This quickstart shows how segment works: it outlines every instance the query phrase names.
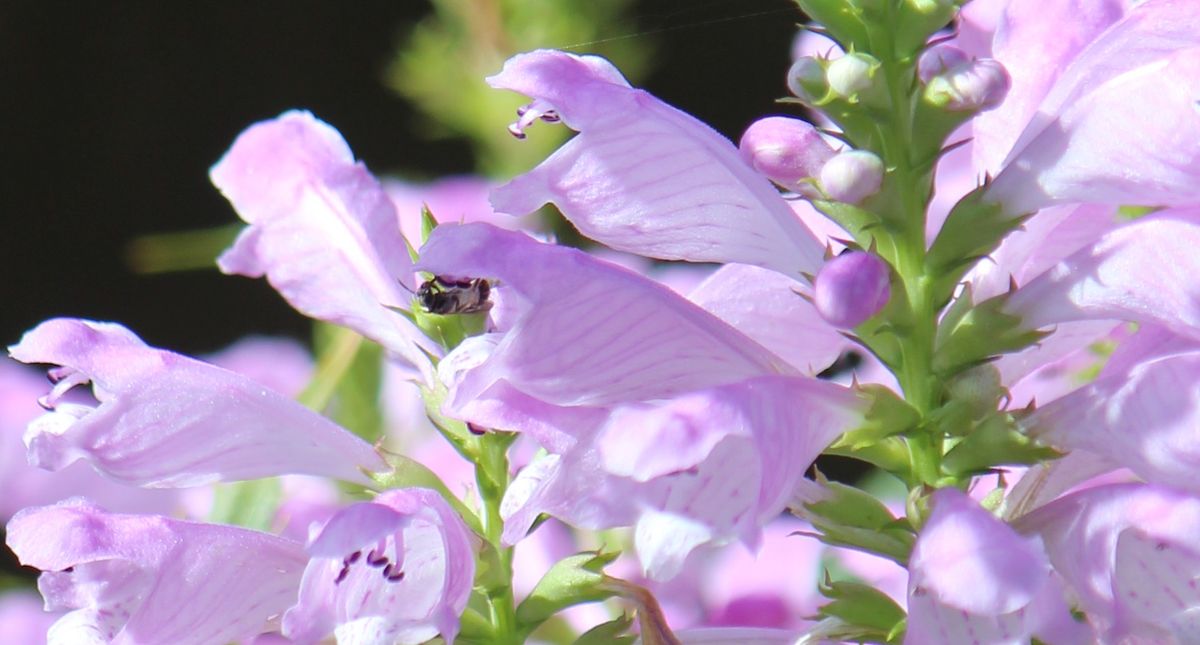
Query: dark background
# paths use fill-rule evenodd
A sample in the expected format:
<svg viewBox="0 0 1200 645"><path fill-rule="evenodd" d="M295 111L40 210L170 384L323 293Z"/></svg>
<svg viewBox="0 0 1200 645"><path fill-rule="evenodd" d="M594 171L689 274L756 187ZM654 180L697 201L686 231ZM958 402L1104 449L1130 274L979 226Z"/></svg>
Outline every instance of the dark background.
<svg viewBox="0 0 1200 645"><path fill-rule="evenodd" d="M159 0L117 3L6 1L0 4L0 199L3 239L0 303L0 341L8 345L43 318L65 315L123 322L152 344L187 353L210 352L250 332L306 336L310 326L262 281L224 276L214 270L138 276L125 265L124 248L135 235L228 224L237 216L207 180L207 171L245 126L293 107L307 108L339 129L357 154L372 170L430 176L471 171L469 148L461 140L430 144L417 129L416 110L384 86L384 71L408 27L430 8L416 1L163 3ZM652 38L657 44L652 73L643 87L700 118L733 139L755 118L778 110L773 101L783 93L790 43L799 15L788 0L702 2L643 0L611 37Z"/></svg>

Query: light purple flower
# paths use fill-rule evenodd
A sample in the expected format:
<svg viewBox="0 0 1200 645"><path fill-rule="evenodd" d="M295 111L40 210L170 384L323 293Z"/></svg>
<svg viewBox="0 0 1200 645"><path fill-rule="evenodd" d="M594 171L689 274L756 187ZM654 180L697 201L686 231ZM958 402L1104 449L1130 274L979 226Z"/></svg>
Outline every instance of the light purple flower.
<svg viewBox="0 0 1200 645"><path fill-rule="evenodd" d="M987 2L979 0L964 9L958 44L965 39L968 48L977 34L988 42L973 53L980 57L992 57L1002 63L1011 80L1011 88L1001 106L973 120L973 151L976 165L982 172L996 173L1021 132L1038 113L1038 106L1074 58L1100 34L1123 16L1129 0L1061 0L1052 4L1033 0L1006 0ZM995 24L980 25L980 13L989 13L987 3L993 7Z"/></svg>
<svg viewBox="0 0 1200 645"><path fill-rule="evenodd" d="M475 561L474 545L468 529L440 495L432 490L414 488L385 491L373 501L350 505L331 518L313 537L308 548L312 557L301 581L299 603L283 617L283 633L297 642L311 643L334 633L340 643L380 644L421 644L440 634L447 643L453 642L473 584Z"/></svg>
<svg viewBox="0 0 1200 645"><path fill-rule="evenodd" d="M580 436L606 416L597 406L659 398L766 374L795 373L792 367L733 328L663 286L637 274L572 249L539 243L525 235L477 223L459 226L445 225L435 230L422 252L418 268L437 274L466 275L496 279L498 296L506 301L515 314L501 333L471 338L443 360L438 372L451 387L444 409L452 415L488 427L533 432L543 444L564 449L572 441L556 428L567 427Z"/></svg>
<svg viewBox="0 0 1200 645"><path fill-rule="evenodd" d="M1200 492L1196 474L1200 464L1200 441L1195 432L1200 419L1200 394L1194 386L1200 379L1200 343L1178 337L1163 329L1146 326L1132 339L1122 344L1096 380L1039 408L1022 422L1030 434L1062 449L1087 451L1102 457L1111 463L1127 467L1147 481L1169 485L1195 493Z"/></svg>
<svg viewBox="0 0 1200 645"><path fill-rule="evenodd" d="M20 343L9 348L13 357L23 362L55 364L49 373L56 383L50 393L38 401L49 411L31 422L25 436L30 463L54 471L83 458L111 478L131 484L153 487L185 487L220 481L258 478L290 473L319 475L367 484L368 480L360 469L383 470L386 466L370 445L321 416L243 376L174 353L149 347L129 330L117 324L54 318L26 333ZM96 405L61 401L70 389L91 382Z"/></svg>
<svg viewBox="0 0 1200 645"><path fill-rule="evenodd" d="M771 268L792 277L816 273L824 251L766 179L745 163L729 141L695 119L630 86L610 63L596 56L578 56L559 51L541 50L510 58L501 72L487 81L495 87L516 91L535 99L515 126L518 133L539 115L556 118L580 133L535 169L494 190L492 200L498 212L525 214L548 202L556 205L585 235L616 249L656 258L711 262L738 262Z"/></svg>
<svg viewBox="0 0 1200 645"><path fill-rule="evenodd" d="M1108 319L1160 324L1183 336L1200 338L1200 289L1195 280L1198 270L1195 250L1200 242L1200 225L1196 224L1196 213L1190 210L1166 211L1142 218L1108 233L1091 246L1077 251L1016 291L1005 305L1005 311L1021 317L1023 326L1032 329L1069 321Z"/></svg>
<svg viewBox="0 0 1200 645"><path fill-rule="evenodd" d="M1083 642L1079 626L1075 624L1039 542L1021 536L957 489L947 488L936 491L932 498L933 509L914 546L909 562L909 611L905 643L915 645L935 643L974 644L1027 643L1032 635L1053 643Z"/></svg>
<svg viewBox="0 0 1200 645"><path fill-rule="evenodd" d="M45 611L42 603L36 594L30 592L14 590L0 593L0 633L10 642L25 645L46 645L46 632L58 618L57 614Z"/></svg>
<svg viewBox="0 0 1200 645"><path fill-rule="evenodd" d="M615 406L591 440L561 454L553 454L536 461L518 474L502 505L507 543L519 541L539 514L545 512L576 526L593 529L635 525L635 547L648 577L661 581L676 576L688 554L699 545L739 540L756 547L762 526L782 511L812 461L835 438L861 421L863 405L849 389L803 377L768 376L678 396L666 401Z"/></svg>
<svg viewBox="0 0 1200 645"><path fill-rule="evenodd" d="M828 261L814 281L813 300L815 308L831 326L839 328L853 328L881 311L890 298L890 273L888 265L876 255L860 251L850 251L842 254Z"/></svg>
<svg viewBox="0 0 1200 645"><path fill-rule="evenodd" d="M1002 204L1010 214L1028 213L1051 204L1080 202L1161 206L1194 204L1200 201L1200 115L1195 104L1200 95L1200 15L1189 0L1149 0L1139 4L1079 52L1047 92L1007 158L986 197ZM1050 24L1043 15L1036 16L1037 24ZM1107 21L1107 13L1096 21L1097 26Z"/></svg>
<svg viewBox="0 0 1200 645"><path fill-rule="evenodd" d="M24 564L43 570L38 583L48 611L71 610L51 627L48 640L57 643L221 643L263 632L294 600L306 558L300 543L245 529L175 520L157 516L111 514L85 501L75 499L53 506L27 509L17 514L7 525L7 543Z"/></svg>
<svg viewBox="0 0 1200 645"><path fill-rule="evenodd" d="M804 288L801 283L773 271L749 265L729 264L720 268L688 294L688 299L735 328L785 360L802 373L814 375L827 367L853 346L842 334L823 319L811 302L799 295Z"/></svg>
<svg viewBox="0 0 1200 645"><path fill-rule="evenodd" d="M53 473L28 464L26 449L21 439L28 424L47 411L37 405L37 399L45 393L47 387L44 373L6 358L0 360L0 492L0 521L5 521L22 508L53 503L69 497L86 494L97 503L120 512L169 513L179 505L178 491L133 488L103 477L86 463L75 463ZM82 398L67 395L66 399Z"/></svg>
<svg viewBox="0 0 1200 645"><path fill-rule="evenodd" d="M1069 584L1079 604L1103 642L1193 643L1200 637L1200 556L1195 537L1200 533L1200 499L1170 489L1138 484L1121 484L1086 489L1055 501L1017 520L1018 530L1040 536L1057 573Z"/></svg>
<svg viewBox="0 0 1200 645"><path fill-rule="evenodd" d="M439 356L441 347L428 339L407 318L388 307L407 309L412 297L413 273L394 205L381 185L353 155L337 131L308 113L294 111L254 125L242 133L209 175L248 225L233 246L218 260L224 272L268 279L287 301L307 316L346 326L376 341L428 375L431 369L425 352Z"/></svg>

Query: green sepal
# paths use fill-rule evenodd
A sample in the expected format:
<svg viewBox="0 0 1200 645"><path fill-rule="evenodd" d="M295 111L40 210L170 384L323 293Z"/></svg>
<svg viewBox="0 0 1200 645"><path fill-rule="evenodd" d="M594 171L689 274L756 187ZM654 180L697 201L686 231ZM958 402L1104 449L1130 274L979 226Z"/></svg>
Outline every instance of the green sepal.
<svg viewBox="0 0 1200 645"><path fill-rule="evenodd" d="M870 43L867 27L863 20L861 8L846 0L795 0L805 14L824 27L830 37L839 43L846 52L852 49L868 50Z"/></svg>
<svg viewBox="0 0 1200 645"><path fill-rule="evenodd" d="M415 325L430 338L436 341L448 350L452 350L469 337L482 334L486 329L488 312L443 315L427 312L418 304L414 303L412 310L412 319Z"/></svg>
<svg viewBox="0 0 1200 645"><path fill-rule="evenodd" d="M820 593L831 601L818 609L820 616L837 618L847 625L857 627L865 631L859 635L864 640L886 640L887 636L897 623L905 618L905 611L885 594L871 586L855 582L830 580L827 573L825 579L819 585Z"/></svg>
<svg viewBox="0 0 1200 645"><path fill-rule="evenodd" d="M945 455L942 461L942 470L949 475L960 478L985 472L998 465L1028 465L1059 458L1061 454L1049 447L1039 444L1019 431L1007 413L996 413L975 428L960 442Z"/></svg>
<svg viewBox="0 0 1200 645"><path fill-rule="evenodd" d="M897 437L890 437L874 443L853 448L836 444L826 449L822 454L839 456L851 458L871 464L902 479L908 479L911 472L911 467L908 450L903 440Z"/></svg>
<svg viewBox="0 0 1200 645"><path fill-rule="evenodd" d="M573 641L573 645L629 645L637 640L637 636L628 632L635 620L631 616L624 614L612 620L598 625L585 632Z"/></svg>
<svg viewBox="0 0 1200 645"><path fill-rule="evenodd" d="M883 556L903 565L907 562L915 538L904 521L896 519L882 502L869 494L856 488L835 482L829 482L819 475L818 480L826 492L820 500L804 504L793 512L807 521L818 531L814 535L824 543L858 549Z"/></svg>
<svg viewBox="0 0 1200 645"><path fill-rule="evenodd" d="M923 48L931 36L948 25L955 18L958 8L956 0L901 0L897 18L891 28L894 35L895 53L898 57L913 56Z"/></svg>
<svg viewBox="0 0 1200 645"><path fill-rule="evenodd" d="M949 378L967 369L983 363L1000 354L1014 352L1034 345L1050 333L1025 328L1020 317L1004 312L1004 306L1007 301L1007 293L987 300L972 308L949 325L943 324L938 328L933 363L933 370L944 378Z"/></svg>
<svg viewBox="0 0 1200 645"><path fill-rule="evenodd" d="M620 551L601 551L576 554L563 559L553 565L516 609L517 622L526 633L531 632L538 625L568 607L584 603L601 601L614 596L615 592L602 584L606 580L602 570L620 555Z"/></svg>
<svg viewBox="0 0 1200 645"><path fill-rule="evenodd" d="M918 159L926 159L935 163L944 152L943 143L958 127L975 116L979 112L970 110L947 110L943 102L939 102L940 97L926 89L921 90L920 98L917 102L914 117L913 133L914 147L912 157ZM953 144L950 149L958 147Z"/></svg>
<svg viewBox="0 0 1200 645"><path fill-rule="evenodd" d="M905 432L915 427L920 421L920 414L892 390L880 385L866 385L857 387L856 392L860 398L868 402L862 423L858 427L843 434L833 445L837 447L845 447L853 450L873 444L885 438Z"/></svg>
<svg viewBox="0 0 1200 645"><path fill-rule="evenodd" d="M282 491L278 478L262 479L219 484L214 489L213 504L207 518L211 523L233 525L261 531L271 532L279 505L282 500Z"/></svg>
<svg viewBox="0 0 1200 645"><path fill-rule="evenodd" d="M497 641L494 627L486 616L488 610L486 598L477 592L473 592L469 601L469 605L460 617L458 634L455 642L467 645L489 645Z"/></svg>
<svg viewBox="0 0 1200 645"><path fill-rule="evenodd" d="M422 245L428 241L430 235L439 224L429 207L427 203L423 203L421 211L421 239Z"/></svg>
<svg viewBox="0 0 1200 645"><path fill-rule="evenodd" d="M894 241L896 232L894 227L883 221L877 214L854 205L832 201L816 199L810 201L815 209L833 220L853 236L856 242L863 248L870 248L874 245L878 254L882 257L890 259L895 257Z"/></svg>
<svg viewBox="0 0 1200 645"><path fill-rule="evenodd" d="M827 481L819 472L817 482L822 485L826 494L822 499L805 505L809 511L819 517L822 523L830 523L859 528L880 529L892 523L896 519L885 505L875 497L857 488L837 482Z"/></svg>
<svg viewBox="0 0 1200 645"><path fill-rule="evenodd" d="M934 301L947 301L961 278L973 264L993 251L1004 237L1019 227L1025 217L1008 215L1000 204L983 200L987 189L987 183L963 197L952 209L929 250L926 260L926 273L935 280L932 291Z"/></svg>
<svg viewBox="0 0 1200 645"><path fill-rule="evenodd" d="M482 536L482 529L478 516L472 511L456 496L448 488L437 474L419 462L401 454L383 452L384 461L391 467L389 471L378 473L368 473L379 491L413 487L427 488L438 492L462 518L471 530Z"/></svg>
<svg viewBox="0 0 1200 645"><path fill-rule="evenodd" d="M421 393L427 416L438 431L455 449L458 453L472 463L477 463L480 455L480 436L472 434L464 422L447 417L441 413L441 407L448 392L441 382L435 380L434 387L421 386Z"/></svg>

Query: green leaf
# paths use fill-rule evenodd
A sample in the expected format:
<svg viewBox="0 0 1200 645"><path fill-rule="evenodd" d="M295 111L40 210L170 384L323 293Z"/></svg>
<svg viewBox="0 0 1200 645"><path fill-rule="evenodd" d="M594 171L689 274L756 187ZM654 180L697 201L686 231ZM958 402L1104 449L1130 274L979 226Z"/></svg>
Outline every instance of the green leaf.
<svg viewBox="0 0 1200 645"><path fill-rule="evenodd" d="M297 399L303 404L329 417L369 442L374 442L383 436L384 422L379 397L382 378L383 351L380 347L349 330L325 323L317 323L314 328L314 345L317 357L317 366L311 381Z"/></svg>
<svg viewBox="0 0 1200 645"><path fill-rule="evenodd" d="M945 455L942 462L943 471L955 477L964 477L985 472L995 466L1017 464L1026 465L1059 458L1061 454L1049 447L1039 444L1019 431L1008 414L996 413L974 429Z"/></svg>
<svg viewBox="0 0 1200 645"><path fill-rule="evenodd" d="M516 614L518 621L527 632L567 607L583 603L600 601L615 596L615 592L604 586L605 578L603 569L620 555L619 551L608 552L598 551L580 553L566 558L554 564L542 578L524 601L517 607Z"/></svg>
<svg viewBox="0 0 1200 645"><path fill-rule="evenodd" d="M624 614L619 617L591 628L574 641L574 645L628 645L636 641L637 637L628 632L633 623L633 618Z"/></svg>
<svg viewBox="0 0 1200 645"><path fill-rule="evenodd" d="M283 494L278 480L274 478L220 484L215 487L212 508L207 519L214 523L234 525L266 532L273 530L274 519Z"/></svg>
<svg viewBox="0 0 1200 645"><path fill-rule="evenodd" d="M868 585L849 581L834 582L827 578L819 586L821 593L832 601L818 608L820 615L826 617L835 617L850 625L865 628L876 633L882 641L898 622L905 618L905 611L884 593Z"/></svg>

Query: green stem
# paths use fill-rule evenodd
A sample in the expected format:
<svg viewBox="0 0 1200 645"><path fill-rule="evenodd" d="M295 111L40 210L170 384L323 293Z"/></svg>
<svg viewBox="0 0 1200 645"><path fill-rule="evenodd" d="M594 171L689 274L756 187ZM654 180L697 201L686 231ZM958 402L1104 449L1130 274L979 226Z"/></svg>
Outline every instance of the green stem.
<svg viewBox="0 0 1200 645"><path fill-rule="evenodd" d="M480 456L475 468L478 487L484 510L482 521L483 537L496 552L500 570L497 575L488 578L495 581L486 590L491 612L490 617L497 645L519 644L521 640L518 633L512 584L512 561L513 549L502 544L503 521L500 514L500 504L509 483L509 466L506 452L512 441L512 435L493 432L481 438Z"/></svg>
<svg viewBox="0 0 1200 645"><path fill-rule="evenodd" d="M889 37L884 38L890 42L880 43L881 61L892 104L892 122L880 128L885 162L891 172L898 198L896 220L903 223L896 245L895 267L903 282L908 302L908 323L902 349L902 362L897 377L907 401L925 418L938 406L939 387L933 368L934 341L937 322L936 304L932 300L931 284L926 272L925 220L931 177L912 157L914 134L912 84L912 61L897 60ZM931 484L939 479L943 439L931 428L921 427L907 440L914 484Z"/></svg>

